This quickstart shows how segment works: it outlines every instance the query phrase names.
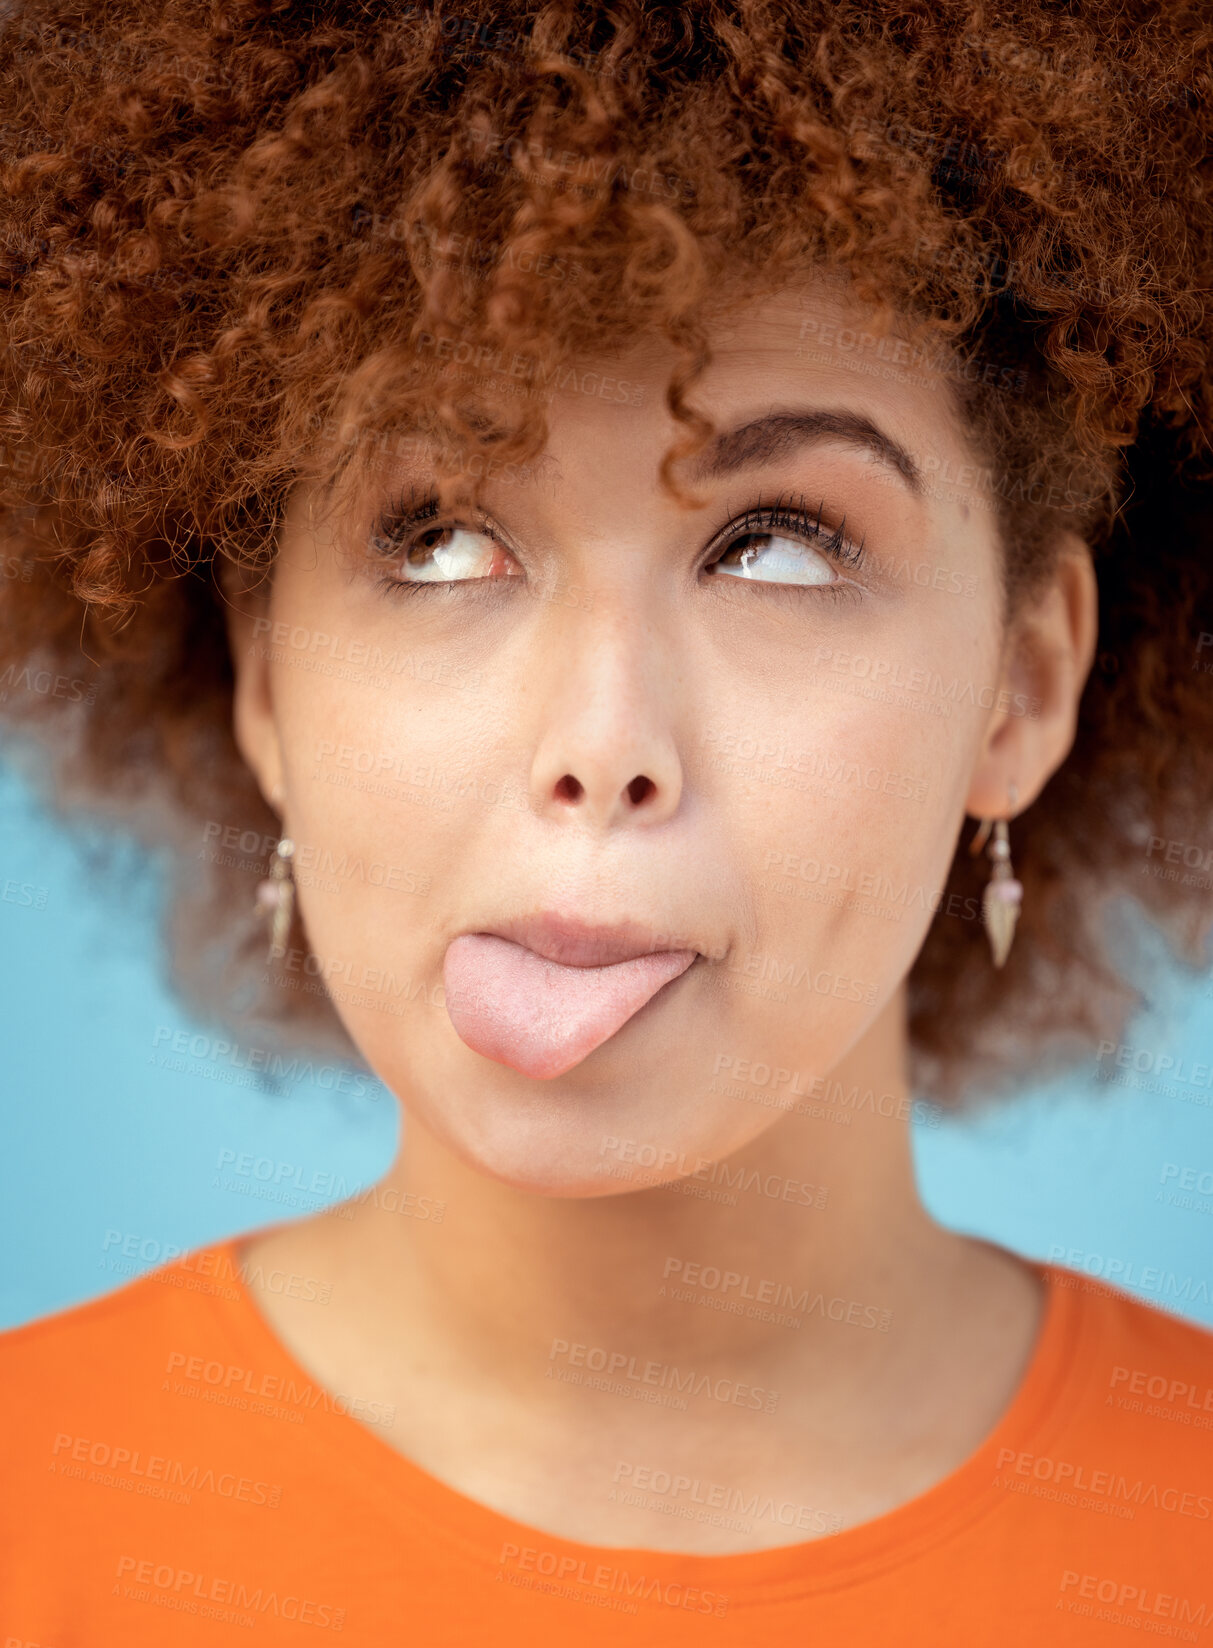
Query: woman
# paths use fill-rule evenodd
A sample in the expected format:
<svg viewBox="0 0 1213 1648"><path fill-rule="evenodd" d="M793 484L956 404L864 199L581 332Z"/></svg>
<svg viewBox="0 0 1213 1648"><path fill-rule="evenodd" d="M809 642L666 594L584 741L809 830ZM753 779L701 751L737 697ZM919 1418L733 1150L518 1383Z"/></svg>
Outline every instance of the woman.
<svg viewBox="0 0 1213 1648"><path fill-rule="evenodd" d="M1186 8L821 5L397 7L76 7L35 0L11 14L5 34L5 714L44 733L64 802L114 798L136 832L177 845L176 980L196 1008L258 1048L334 1048L398 1094L407 1119L397 1160L370 1195L186 1255L101 1298L6 1334L5 1639L24 1643L306 1641L328 1628L362 1643L587 1642L1106 1643L1113 1623L1193 1640L1212 1622L1213 1337L1126 1294L937 1225L913 1182L910 1125L1116 1046L1144 977L1114 895L1131 892L1187 960L1207 968L1210 899L1197 887L1143 873L1157 842L1201 840L1212 790L1202 429L1212 412L1203 283L1213 236L1198 155L1210 30ZM84 685L43 693L39 668Z"/></svg>

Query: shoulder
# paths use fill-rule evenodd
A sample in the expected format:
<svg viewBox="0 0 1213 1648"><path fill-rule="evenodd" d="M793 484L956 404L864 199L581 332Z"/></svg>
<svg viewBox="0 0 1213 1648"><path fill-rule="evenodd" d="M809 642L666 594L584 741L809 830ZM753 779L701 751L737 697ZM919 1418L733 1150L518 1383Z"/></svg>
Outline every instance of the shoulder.
<svg viewBox="0 0 1213 1648"><path fill-rule="evenodd" d="M48 1368L85 1346L128 1331L133 1320L154 1314L158 1296L151 1282L156 1272L149 1271L93 1297L35 1317L23 1323L0 1330L0 1385L10 1389L13 1383Z"/></svg>
<svg viewBox="0 0 1213 1648"><path fill-rule="evenodd" d="M21 1641L152 1641L155 1627L126 1618L127 1575L179 1541L181 1551L201 1551L212 1525L225 1545L217 1563L237 1560L232 1553L250 1548L255 1517L280 1504L285 1454L295 1436L234 1387L257 1361L260 1341L250 1330L248 1297L230 1240L179 1255L96 1298L0 1333L0 1403L11 1421L0 1427L0 1585L0 1616L25 1619Z"/></svg>
<svg viewBox="0 0 1213 1648"><path fill-rule="evenodd" d="M187 1350L219 1300L237 1301L239 1292L222 1278L230 1244L223 1242L189 1251L96 1297L0 1332L0 1397L7 1412L21 1412L26 1419L19 1431L10 1427L3 1445L5 1452L30 1446L32 1438L74 1431L95 1421L111 1425L137 1410L152 1384L171 1370L171 1357Z"/></svg>
<svg viewBox="0 0 1213 1648"><path fill-rule="evenodd" d="M1176 1512L1175 1526L1213 1521L1213 1330L1121 1289L1057 1266L1044 1266L1052 1291L1054 1312L1066 1329L1057 1338L1067 1391L1064 1434L1087 1467L1073 1485L1085 1483L1096 1493L1109 1488L1130 1503Z"/></svg>
<svg viewBox="0 0 1213 1648"><path fill-rule="evenodd" d="M1213 1330L1190 1317L1180 1315L1143 1296L1053 1263L1040 1267L1071 1316L1083 1318L1087 1344L1107 1376L1109 1392L1123 1389L1123 1394L1161 1400L1181 1395L1188 1376L1213 1386ZM1213 1416L1213 1391L1206 1410Z"/></svg>

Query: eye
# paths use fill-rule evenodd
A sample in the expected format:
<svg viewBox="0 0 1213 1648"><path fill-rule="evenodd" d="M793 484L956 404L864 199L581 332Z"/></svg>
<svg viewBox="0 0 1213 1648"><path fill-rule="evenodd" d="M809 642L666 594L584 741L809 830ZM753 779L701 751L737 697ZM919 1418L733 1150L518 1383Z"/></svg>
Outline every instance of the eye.
<svg viewBox="0 0 1213 1648"><path fill-rule="evenodd" d="M748 532L737 539L721 557L705 569L712 574L720 573L758 581L795 582L805 584L829 584L837 581L820 554L805 543L780 534Z"/></svg>
<svg viewBox="0 0 1213 1648"><path fill-rule="evenodd" d="M418 504L407 502L392 506L381 515L370 543L373 553L391 561L393 570L379 580L386 588L410 591L420 585L450 585L521 575L504 546L484 524L475 525L458 520L440 521L437 500L430 497Z"/></svg>
<svg viewBox="0 0 1213 1648"><path fill-rule="evenodd" d="M436 582L488 576L498 546L485 532L458 525L429 527L410 536L397 566L402 581Z"/></svg>
<svg viewBox="0 0 1213 1648"><path fill-rule="evenodd" d="M704 568L705 572L761 582L806 586L840 586L847 581L832 574L827 560L854 568L862 562L863 543L855 544L844 536L845 518L833 531L822 523L823 502L813 514L800 501L779 501L767 506L757 506L724 529L714 542L727 547Z"/></svg>

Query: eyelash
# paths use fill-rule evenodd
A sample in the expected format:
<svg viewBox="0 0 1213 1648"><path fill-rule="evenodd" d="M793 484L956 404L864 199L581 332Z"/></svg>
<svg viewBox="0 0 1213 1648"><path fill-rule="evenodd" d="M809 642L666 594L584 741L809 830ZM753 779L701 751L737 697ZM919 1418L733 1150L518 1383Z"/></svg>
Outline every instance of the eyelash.
<svg viewBox="0 0 1213 1648"><path fill-rule="evenodd" d="M780 531L794 534L838 564L854 571L864 563L864 539L857 543L845 536L845 518L832 530L822 525L823 500L812 512L803 495L782 495L765 504L755 504L712 536L704 565L726 553L747 535ZM371 539L377 553L395 558L408 549L408 534L439 519L439 504L436 496L412 493L387 505L377 518ZM501 579L409 580L385 575L377 580L384 593L469 592L469 586L499 583ZM802 585L751 580L767 594L798 596L854 596L858 592L846 580L831 584ZM474 528L499 543L484 519ZM712 580L717 587L740 581L726 577Z"/></svg>
<svg viewBox="0 0 1213 1648"><path fill-rule="evenodd" d="M817 551L852 571L864 564L864 539L854 542L845 535L845 518L832 530L823 525L824 498L812 512L804 495L782 494L766 504L760 502L733 519L711 539L705 565L727 552L739 540L750 534L784 532L804 539ZM807 585L770 583L763 586L766 590L819 595L824 591L841 592L843 585Z"/></svg>
<svg viewBox="0 0 1213 1648"><path fill-rule="evenodd" d="M419 528L439 520L439 501L435 495L410 492L385 506L377 518L372 531L371 547L375 553L395 560L409 549L408 536ZM412 595L441 591L445 594L498 580L480 579L447 581L433 580L405 580L387 574L375 580L383 594L402 593ZM484 521L475 528L488 536L494 537Z"/></svg>

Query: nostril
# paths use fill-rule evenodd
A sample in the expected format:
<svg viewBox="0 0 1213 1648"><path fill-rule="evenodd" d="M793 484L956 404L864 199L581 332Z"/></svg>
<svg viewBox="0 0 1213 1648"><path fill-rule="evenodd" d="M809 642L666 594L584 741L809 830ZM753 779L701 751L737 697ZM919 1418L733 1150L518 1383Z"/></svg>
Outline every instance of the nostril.
<svg viewBox="0 0 1213 1648"><path fill-rule="evenodd" d="M556 786L556 795L560 800L577 801L582 793L582 785L572 774L566 774L558 782Z"/></svg>
<svg viewBox="0 0 1213 1648"><path fill-rule="evenodd" d="M627 787L629 797L633 803L637 805L644 801L654 788L652 781L645 776L641 775L634 779Z"/></svg>

